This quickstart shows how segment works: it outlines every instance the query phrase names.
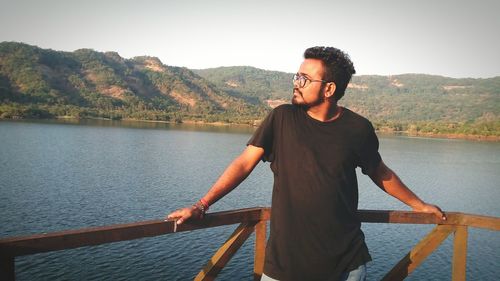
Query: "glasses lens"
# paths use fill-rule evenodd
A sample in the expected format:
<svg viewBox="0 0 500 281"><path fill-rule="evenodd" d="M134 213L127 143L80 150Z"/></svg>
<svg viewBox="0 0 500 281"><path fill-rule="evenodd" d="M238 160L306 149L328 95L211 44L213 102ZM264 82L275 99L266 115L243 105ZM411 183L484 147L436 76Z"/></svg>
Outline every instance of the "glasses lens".
<svg viewBox="0 0 500 281"><path fill-rule="evenodd" d="M307 78L304 76L296 74L295 73L293 77L293 81L294 83L298 82L298 86L301 88L303 88L305 85L307 81Z"/></svg>

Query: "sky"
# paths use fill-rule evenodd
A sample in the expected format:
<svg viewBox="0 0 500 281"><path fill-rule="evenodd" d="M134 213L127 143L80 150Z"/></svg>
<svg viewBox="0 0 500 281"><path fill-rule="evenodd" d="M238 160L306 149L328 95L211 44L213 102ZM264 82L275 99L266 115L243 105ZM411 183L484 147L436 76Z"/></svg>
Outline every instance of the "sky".
<svg viewBox="0 0 500 281"><path fill-rule="evenodd" d="M459 78L485 78L500 76L500 0L413 0L313 1L209 0L160 0L128 1L98 0L0 0L0 41L16 41L60 51L72 51L82 48L89 48L99 51L115 51L125 58L147 55L157 57L165 64L197 69L225 66L251 66L263 69L295 73L303 59L302 55L305 49L312 46L334 46L348 53L354 63L358 75L394 75L408 73L420 73Z"/></svg>

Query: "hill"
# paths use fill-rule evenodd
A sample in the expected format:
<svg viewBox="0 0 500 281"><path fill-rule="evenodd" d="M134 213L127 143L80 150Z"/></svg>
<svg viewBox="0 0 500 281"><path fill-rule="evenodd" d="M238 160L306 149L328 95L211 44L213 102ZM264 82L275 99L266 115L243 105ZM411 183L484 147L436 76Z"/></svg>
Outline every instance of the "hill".
<svg viewBox="0 0 500 281"><path fill-rule="evenodd" d="M338 103L365 116L374 122L377 129L385 131L404 131L416 134L449 134L472 135L500 135L500 77L484 79L458 79L439 76L419 74L403 74L405 75L384 76L366 75L354 76L344 97ZM250 67L221 67L212 69L192 70L218 87L252 103L266 103L270 105L288 102L291 98L291 80L293 74L280 72L267 71Z"/></svg>
<svg viewBox="0 0 500 281"><path fill-rule="evenodd" d="M233 67L223 67L208 69L192 70L197 74L206 79L221 89L235 96L240 97L253 104L262 104L269 100L289 100L291 96L291 80L292 74L283 72L272 71L268 71L252 67L244 66L235 66Z"/></svg>
<svg viewBox="0 0 500 281"><path fill-rule="evenodd" d="M14 117L43 117L66 116L80 117L127 118L170 121L193 120L232 122L246 122L256 117L260 118L267 112L263 105L252 105L219 89L209 82L186 68L176 67L164 65L157 57L136 57L132 59L124 59L114 52L101 53L88 49L81 49L74 52L61 52L43 49L21 43L3 42L0 46L0 100L2 104L0 112L3 118Z"/></svg>
<svg viewBox="0 0 500 281"><path fill-rule="evenodd" d="M0 47L0 118L51 118L65 116L80 118L96 118L158 120L177 122L192 121L235 123L252 123L256 120L262 119L272 106L290 101L293 74L242 66L195 70L165 65L158 58L145 56L126 59L113 52L99 52L89 49L82 49L72 52L61 52L15 42L1 42ZM406 74L390 76L355 75L340 103L369 118L380 131L404 131L415 134L442 134L500 136L500 77L485 79L460 79L420 74Z"/></svg>

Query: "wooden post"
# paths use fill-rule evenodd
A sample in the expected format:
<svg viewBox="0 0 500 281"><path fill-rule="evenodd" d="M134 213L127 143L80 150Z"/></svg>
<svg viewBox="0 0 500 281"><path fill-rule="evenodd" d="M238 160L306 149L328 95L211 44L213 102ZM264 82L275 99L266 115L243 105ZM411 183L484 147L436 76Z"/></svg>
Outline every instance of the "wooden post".
<svg viewBox="0 0 500 281"><path fill-rule="evenodd" d="M382 280L386 281L399 280L403 280L423 262L448 236L451 232L455 230L455 227L450 225L438 225L423 239L404 257L397 264L390 272L386 274Z"/></svg>
<svg viewBox="0 0 500 281"><path fill-rule="evenodd" d="M257 222L251 223L241 223L226 242L222 245L214 255L194 279L195 281L208 280L214 280L222 269L228 262L250 235L252 233Z"/></svg>
<svg viewBox="0 0 500 281"><path fill-rule="evenodd" d="M452 278L453 281L466 281L466 267L467 245L467 239L468 235L467 226L459 225L456 229L454 236L454 248L453 255Z"/></svg>
<svg viewBox="0 0 500 281"><path fill-rule="evenodd" d="M254 281L258 281L261 279L263 271L265 254L266 242L266 231L267 221L260 221L255 227L255 231L256 235L255 242L254 265Z"/></svg>
<svg viewBox="0 0 500 281"><path fill-rule="evenodd" d="M12 281L15 280L15 257L11 256L0 256L0 280Z"/></svg>

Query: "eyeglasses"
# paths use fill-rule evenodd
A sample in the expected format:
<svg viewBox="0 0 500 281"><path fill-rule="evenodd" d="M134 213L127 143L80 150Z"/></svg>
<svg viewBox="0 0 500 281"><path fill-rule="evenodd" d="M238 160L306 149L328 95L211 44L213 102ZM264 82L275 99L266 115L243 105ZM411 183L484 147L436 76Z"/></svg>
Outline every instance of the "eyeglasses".
<svg viewBox="0 0 500 281"><path fill-rule="evenodd" d="M299 88L304 88L308 86L311 82L317 82L328 83L328 81L322 80L316 80L310 79L303 75L298 74L294 74L293 79L293 83L299 82L298 83Z"/></svg>

